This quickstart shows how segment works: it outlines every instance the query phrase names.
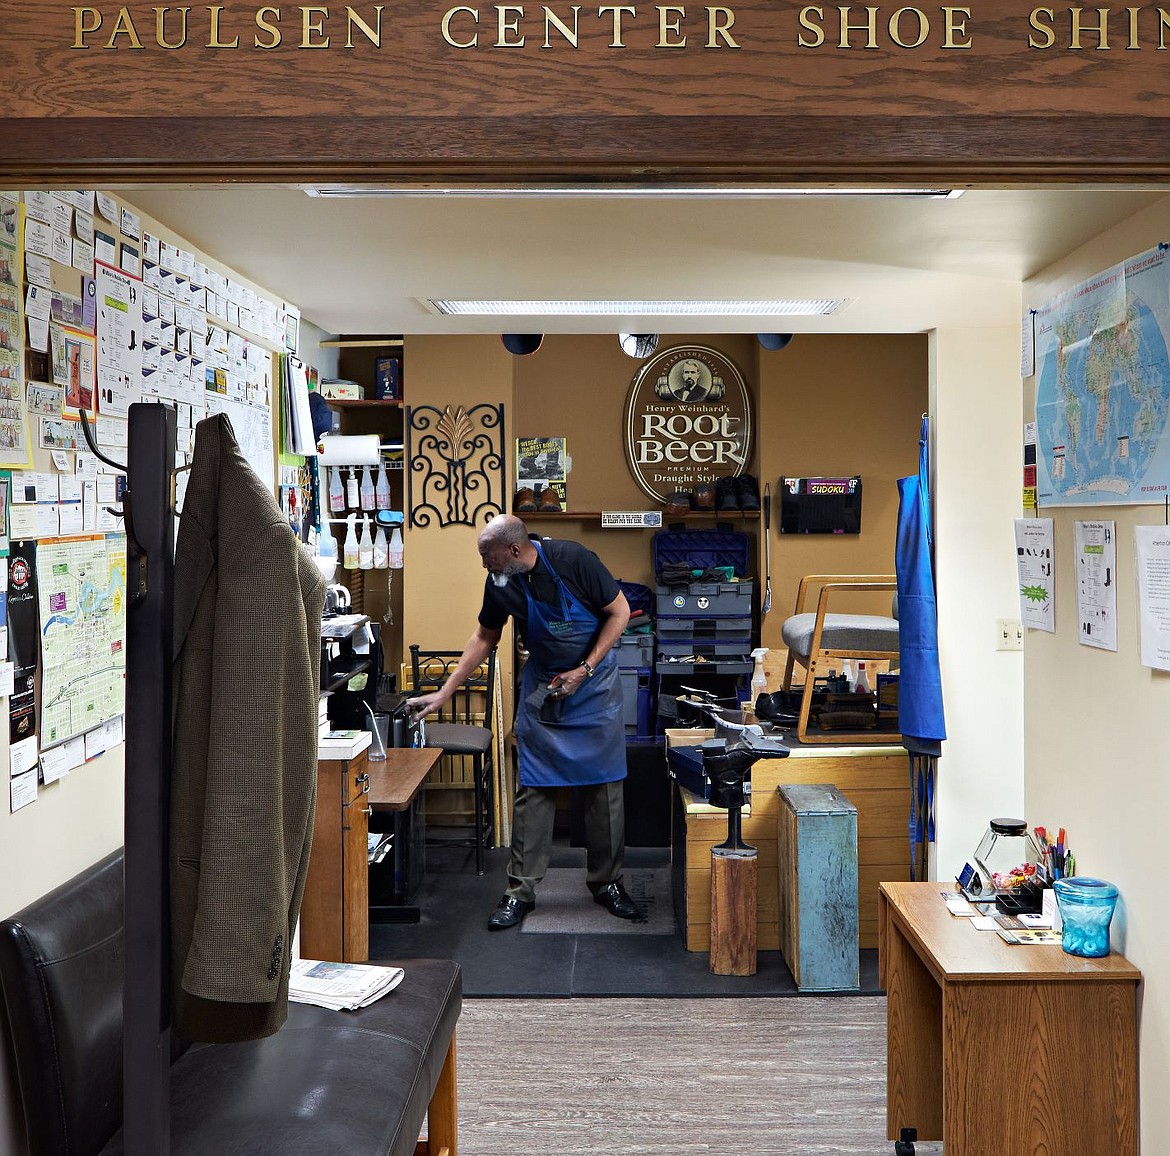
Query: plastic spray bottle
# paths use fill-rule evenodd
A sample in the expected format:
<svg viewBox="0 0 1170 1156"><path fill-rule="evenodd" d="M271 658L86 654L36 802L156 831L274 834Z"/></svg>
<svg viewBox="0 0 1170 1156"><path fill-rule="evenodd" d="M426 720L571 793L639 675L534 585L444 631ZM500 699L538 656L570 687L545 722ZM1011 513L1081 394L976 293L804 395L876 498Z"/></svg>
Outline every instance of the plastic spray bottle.
<svg viewBox="0 0 1170 1156"><path fill-rule="evenodd" d="M379 526L374 540L373 553L373 568L378 569L386 569L388 565L388 546L384 528Z"/></svg>
<svg viewBox="0 0 1170 1156"><path fill-rule="evenodd" d="M349 514L346 519L347 525L347 531L344 543L343 554L343 566L347 569L353 570L359 568L359 545L355 527L356 514Z"/></svg>
<svg viewBox="0 0 1170 1156"><path fill-rule="evenodd" d="M375 488L376 505L378 510L387 510L391 508L391 492L385 466L385 461L380 458L377 482Z"/></svg>
<svg viewBox="0 0 1170 1156"><path fill-rule="evenodd" d="M376 508L375 503L375 487L373 475L370 466L366 466L363 471L360 493L361 508L365 511L372 511Z"/></svg>
<svg viewBox="0 0 1170 1156"><path fill-rule="evenodd" d="M388 554L389 568L394 569L402 569L404 565L403 542L401 531L399 527L395 526L392 531Z"/></svg>
<svg viewBox="0 0 1170 1156"><path fill-rule="evenodd" d="M330 471L329 490L329 507L332 513L342 513L345 509L345 495L342 483L340 468L335 466Z"/></svg>
<svg viewBox="0 0 1170 1156"><path fill-rule="evenodd" d="M751 656L754 661L754 668L750 682L750 701L753 705L760 695L767 693L767 681L764 666L764 659L768 652L768 648L761 647L751 650Z"/></svg>
<svg viewBox="0 0 1170 1156"><path fill-rule="evenodd" d="M368 518L363 518L362 531L359 541L359 568L364 570L373 568L373 555L374 551L373 542L370 531Z"/></svg>

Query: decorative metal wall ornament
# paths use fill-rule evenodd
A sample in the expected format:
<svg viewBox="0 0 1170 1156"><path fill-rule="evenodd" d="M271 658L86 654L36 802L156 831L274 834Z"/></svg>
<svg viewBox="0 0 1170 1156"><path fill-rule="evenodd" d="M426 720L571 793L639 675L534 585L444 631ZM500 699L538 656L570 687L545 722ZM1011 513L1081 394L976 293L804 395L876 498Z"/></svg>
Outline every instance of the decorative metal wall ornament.
<svg viewBox="0 0 1170 1156"><path fill-rule="evenodd" d="M410 406L407 411L408 523L411 527L444 526L454 524L476 526L487 522L492 516L504 512L505 475L503 450L504 406L483 403L468 408L459 407Z"/></svg>

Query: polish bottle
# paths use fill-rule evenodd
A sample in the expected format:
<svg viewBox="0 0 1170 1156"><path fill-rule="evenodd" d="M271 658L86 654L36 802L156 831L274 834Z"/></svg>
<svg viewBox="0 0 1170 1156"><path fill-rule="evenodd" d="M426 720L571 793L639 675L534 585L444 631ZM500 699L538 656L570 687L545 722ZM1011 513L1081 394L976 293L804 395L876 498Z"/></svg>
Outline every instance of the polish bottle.
<svg viewBox="0 0 1170 1156"><path fill-rule="evenodd" d="M863 660L859 660L857 667L857 677L853 688L856 693L871 693L872 689L867 675L866 664Z"/></svg>
<svg viewBox="0 0 1170 1156"><path fill-rule="evenodd" d="M374 511L375 507L375 488L370 466L366 466L363 472L360 494L361 507L363 511Z"/></svg>
<svg viewBox="0 0 1170 1156"><path fill-rule="evenodd" d="M386 510L391 508L391 492L385 466L385 461L380 459L378 476L375 490L377 510Z"/></svg>

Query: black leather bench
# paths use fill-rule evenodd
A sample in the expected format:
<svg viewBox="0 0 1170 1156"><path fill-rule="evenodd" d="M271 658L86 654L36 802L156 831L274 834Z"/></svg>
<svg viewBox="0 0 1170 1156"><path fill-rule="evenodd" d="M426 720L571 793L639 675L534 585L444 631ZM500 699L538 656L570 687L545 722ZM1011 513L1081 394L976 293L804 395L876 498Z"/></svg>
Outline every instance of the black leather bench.
<svg viewBox="0 0 1170 1156"><path fill-rule="evenodd" d="M305 1156L336 1152L351 1156L456 1156L455 1030L462 1003L459 965L446 960L409 960L400 986L375 1004L355 1012L336 1012L309 1005L290 1004L288 1021L277 1035L250 1043L177 1045L171 1071L171 1155L181 1156ZM0 924L0 979L8 1014L15 1069L23 1105L30 1156L114 1156L122 1151L122 854L118 851ZM426 1118L428 1140L417 1141Z"/></svg>

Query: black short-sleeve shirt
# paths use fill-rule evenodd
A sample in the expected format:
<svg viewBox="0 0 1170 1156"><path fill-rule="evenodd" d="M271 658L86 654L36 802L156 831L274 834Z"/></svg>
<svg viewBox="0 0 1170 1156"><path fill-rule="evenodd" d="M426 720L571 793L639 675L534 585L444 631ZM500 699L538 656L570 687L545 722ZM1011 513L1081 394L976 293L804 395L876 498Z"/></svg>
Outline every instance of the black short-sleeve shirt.
<svg viewBox="0 0 1170 1156"><path fill-rule="evenodd" d="M550 565L576 598L594 614L600 617L603 608L613 601L621 591L619 585L596 554L576 542L541 539L540 545ZM543 562L538 558L532 571L511 576L506 586L498 587L487 577L479 623L487 629L500 630L512 616L521 637L526 637L528 621L528 605L525 590L526 584L536 601L559 609L560 599L556 583Z"/></svg>

